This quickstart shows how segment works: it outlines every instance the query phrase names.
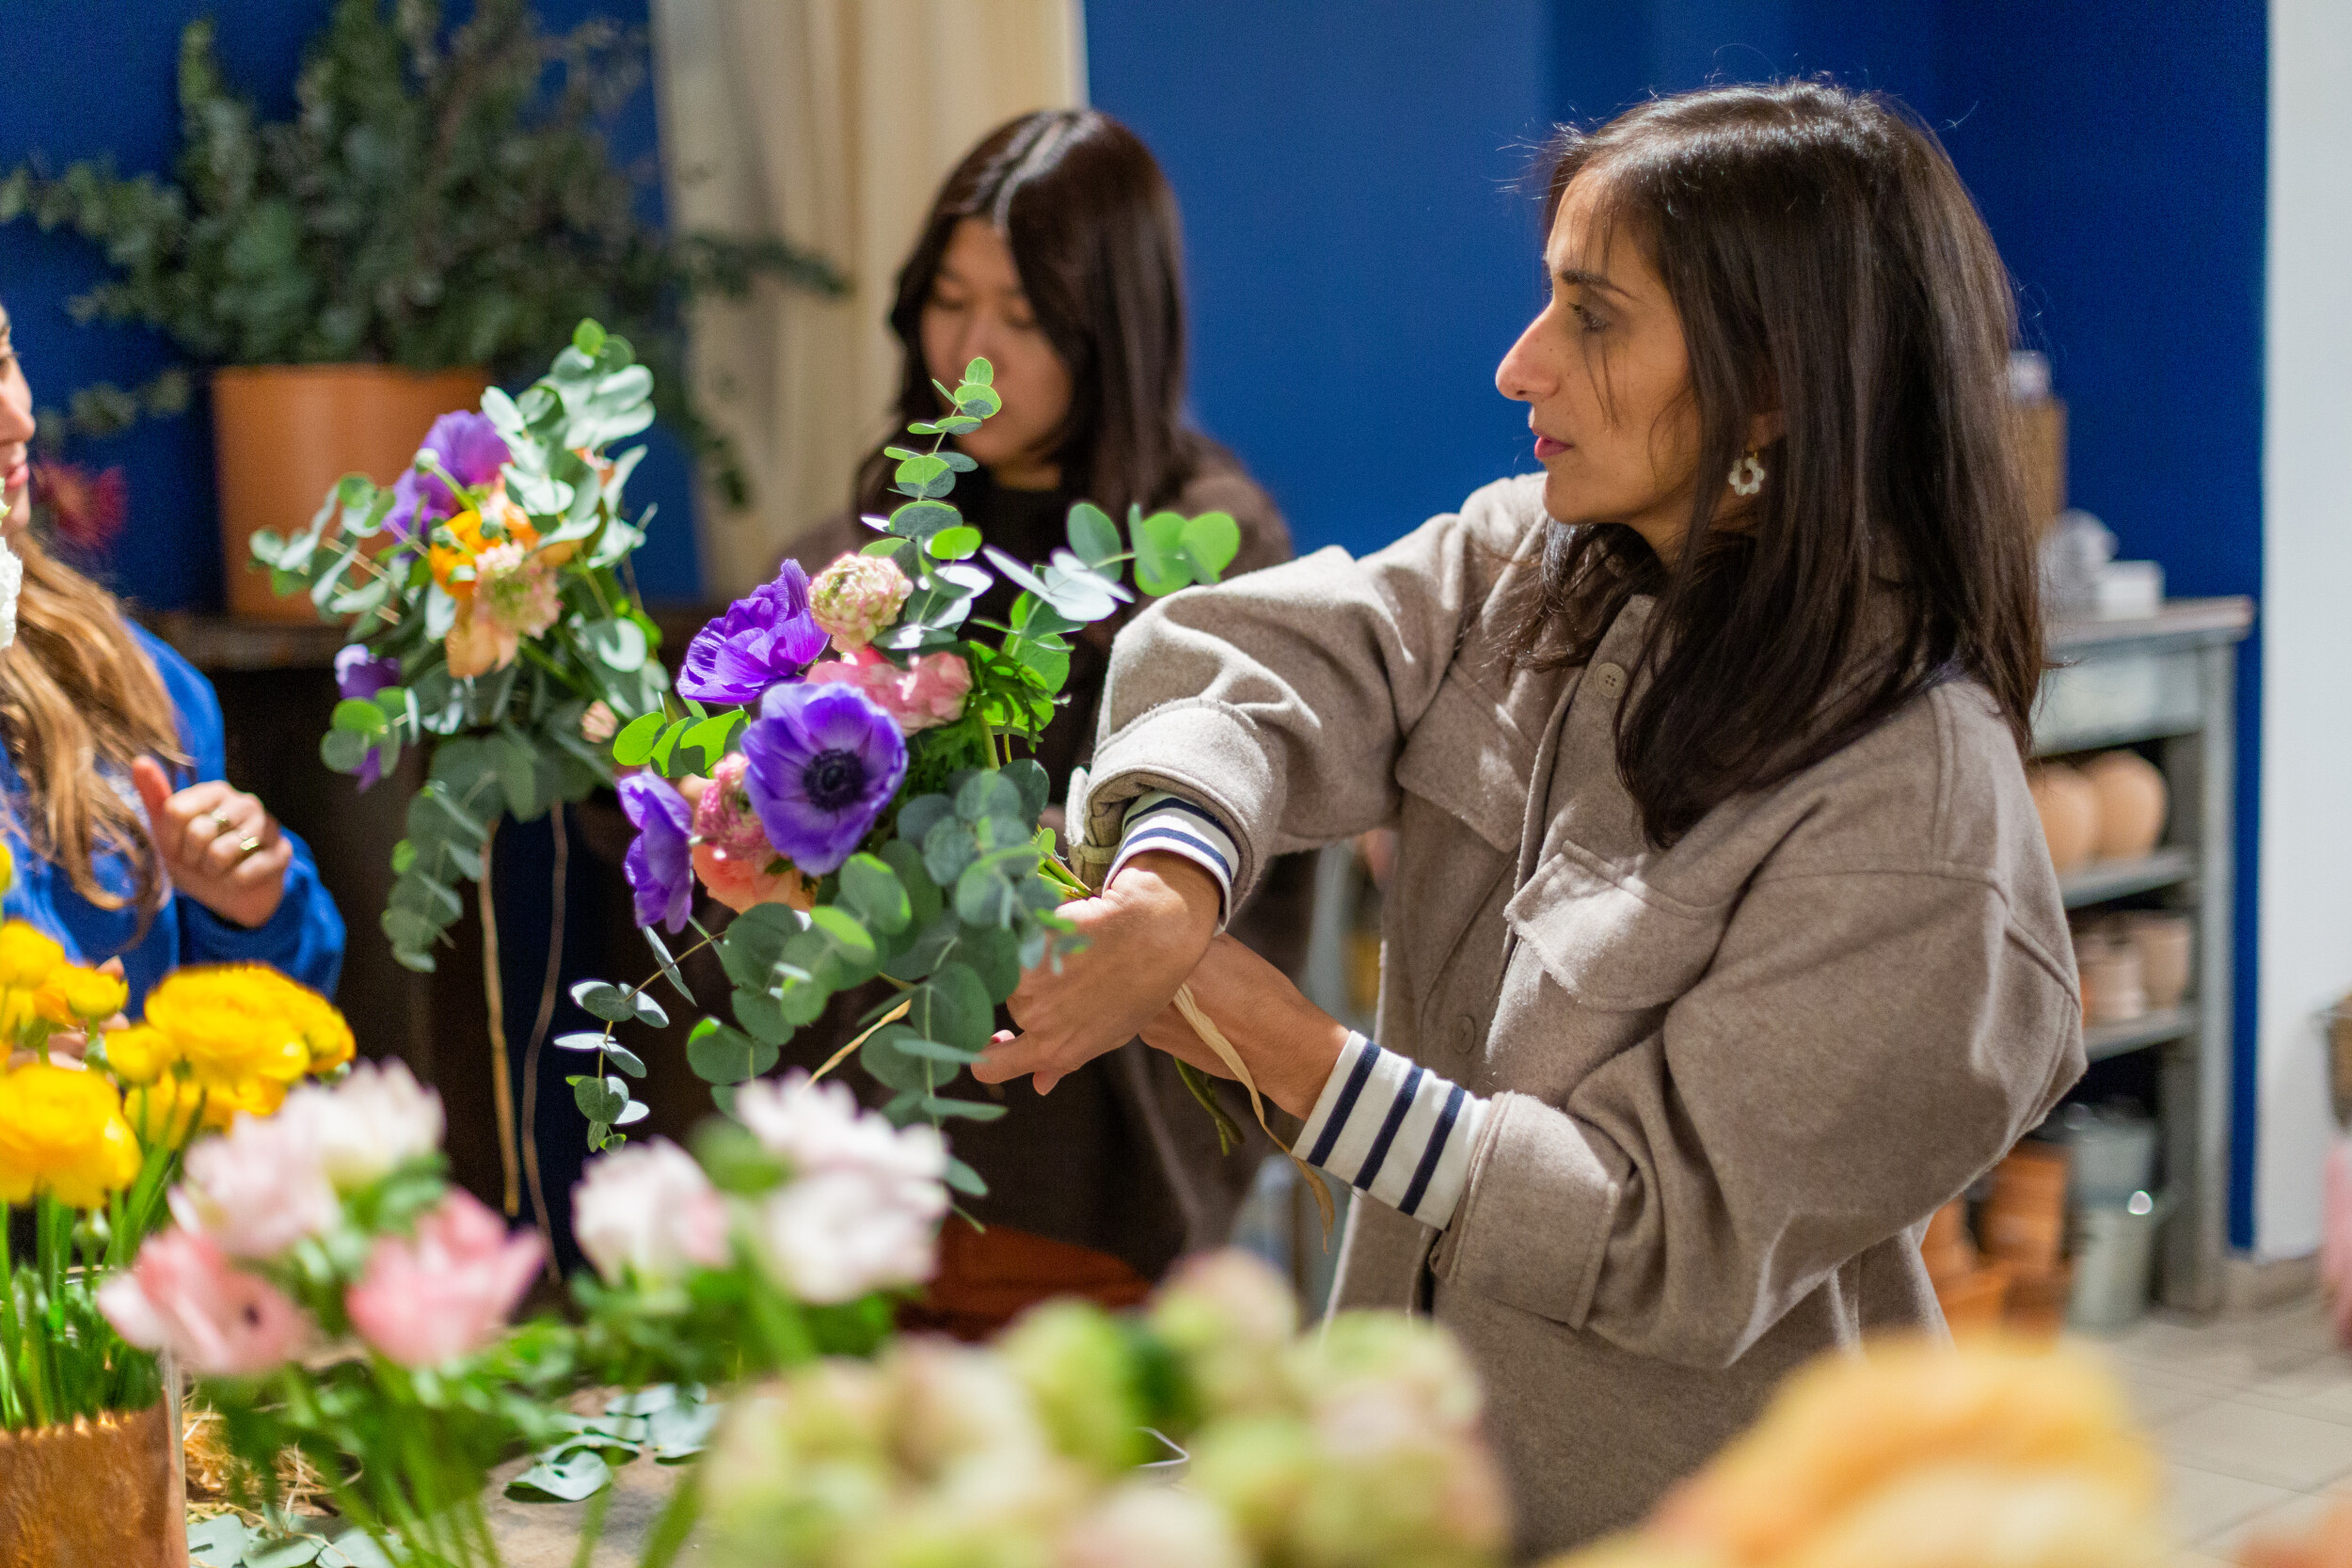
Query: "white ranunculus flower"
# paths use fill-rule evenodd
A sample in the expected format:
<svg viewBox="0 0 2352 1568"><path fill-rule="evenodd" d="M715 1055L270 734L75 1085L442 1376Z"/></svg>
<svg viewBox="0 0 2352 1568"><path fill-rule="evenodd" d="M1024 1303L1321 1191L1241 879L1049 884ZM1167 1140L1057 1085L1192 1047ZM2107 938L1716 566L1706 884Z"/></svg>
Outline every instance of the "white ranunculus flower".
<svg viewBox="0 0 2352 1568"><path fill-rule="evenodd" d="M848 1087L838 1083L818 1084L797 1071L781 1080L759 1080L743 1085L737 1096L736 1114L768 1151L783 1160L796 1176L835 1169L862 1169L884 1178L936 1184L946 1175L946 1148L935 1129L926 1126L898 1129L879 1114L862 1111Z"/></svg>
<svg viewBox="0 0 2352 1568"><path fill-rule="evenodd" d="M17 630L17 610L24 575L24 562L4 542L0 542L0 652L13 644ZM6 517L5 508L0 508L0 517Z"/></svg>
<svg viewBox="0 0 2352 1568"><path fill-rule="evenodd" d="M325 1171L338 1192L350 1193L381 1179L405 1161L432 1153L439 1148L444 1130L443 1109L436 1091L420 1085L402 1062L378 1063L360 1061L338 1085L305 1085L293 1092L279 1116L307 1122L312 1128Z"/></svg>
<svg viewBox="0 0 2352 1568"><path fill-rule="evenodd" d="M655 1138L592 1161L573 1193L573 1228L580 1246L607 1283L617 1284L631 1271L641 1284L652 1286L675 1282L694 1266L723 1267L729 1259L725 1205L693 1158L668 1139Z"/></svg>
<svg viewBox="0 0 2352 1568"><path fill-rule="evenodd" d="M183 1227L209 1237L232 1258L273 1259L303 1237L324 1234L337 1223L342 1209L323 1164L315 1123L310 1117L281 1114L268 1118L239 1116L223 1137L199 1139L185 1153L182 1181L167 1195L170 1211Z"/></svg>
<svg viewBox="0 0 2352 1568"><path fill-rule="evenodd" d="M874 1291L923 1283L936 1268L936 1225L946 1210L946 1190L936 1181L898 1180L866 1169L833 1168L795 1178L760 1201L753 1217L754 1241L768 1271L777 1283L803 1300L822 1306L850 1301Z"/></svg>

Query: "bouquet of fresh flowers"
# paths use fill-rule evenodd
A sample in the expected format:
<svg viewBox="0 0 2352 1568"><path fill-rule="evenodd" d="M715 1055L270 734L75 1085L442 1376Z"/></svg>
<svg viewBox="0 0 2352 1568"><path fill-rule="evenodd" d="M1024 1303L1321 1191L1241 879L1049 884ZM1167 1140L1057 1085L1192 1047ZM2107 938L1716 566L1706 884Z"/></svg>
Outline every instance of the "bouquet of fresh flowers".
<svg viewBox="0 0 2352 1568"><path fill-rule="evenodd" d="M606 447L652 422L651 378L626 342L586 321L547 374L516 399L492 388L478 412L443 415L406 471L389 488L347 475L299 535L257 534L252 548L281 594L306 590L324 615L350 618L352 641L336 661L342 695L321 748L327 766L372 784L410 747L434 746L428 779L408 809L408 834L393 855L397 880L381 923L399 960L420 972L434 969L433 948L462 909L456 885L480 879L486 842L501 814L528 822L612 781L603 751L582 732L658 707L669 680L652 653L659 637L624 576L647 517L625 520L621 494L644 448L607 457Z"/></svg>
<svg viewBox="0 0 2352 1568"><path fill-rule="evenodd" d="M515 1484L522 1493L570 1499L595 1491L616 1454L648 1450L680 1459L699 1450L688 1386L733 1385L829 1355L869 1354L892 1331L888 1295L928 1278L946 1202L944 1147L931 1128L898 1129L859 1110L844 1088L795 1080L752 1085L738 1099L739 1118L707 1128L696 1157L660 1139L595 1161L575 1195L575 1234L596 1272L574 1281L579 1322L508 1320L546 1261L538 1235L516 1233L444 1177L439 1101L397 1064L358 1066L336 1085L297 1087L272 1118L238 1117L226 1136L198 1145L168 1201L174 1221L98 1292L98 1305L125 1339L151 1350L171 1349L222 1422L246 1503L266 1518L278 1514L279 1455L299 1449L338 1516L338 1551L358 1560L353 1529L396 1564L494 1564L499 1559L481 1505L491 1467L532 1448L541 1457ZM560 1400L578 1386L617 1385L639 1390L601 1418L577 1417Z"/></svg>
<svg viewBox="0 0 2352 1568"><path fill-rule="evenodd" d="M326 764L370 787L412 747L433 746L426 781L406 808L406 835L393 849L394 884L380 920L397 960L418 972L435 969L435 949L463 911L462 884L476 883L484 934L485 984L506 1212L518 1212L521 1174L532 1152L518 1148L498 971L497 926L486 871L500 817L531 822L613 780L603 746L618 721L660 707L669 681L654 653L660 635L639 603L628 563L652 514L627 518L622 492L644 448L607 456L607 446L643 431L653 421L652 379L627 341L584 321L548 373L516 399L492 388L477 412L453 412L437 420L410 467L388 489L358 474L344 477L304 531L288 540L258 532L251 547L282 594L306 590L323 615L349 618L351 641L335 661L342 699L321 745ZM535 1084L535 1033L526 1080Z"/></svg>
<svg viewBox="0 0 2352 1568"><path fill-rule="evenodd" d="M702 1477L708 1549L723 1562L816 1568L943 1561L1075 1568L1492 1567L1505 1546L1507 1513L1499 1473L1477 1431L1482 1398L1467 1365L1445 1330L1394 1314L1341 1314L1323 1334L1300 1338L1290 1291L1264 1265L1240 1252L1196 1259L1131 1320L1073 1301L1036 1308L986 1351L924 1338L898 1341L874 1362L822 1361L739 1398L723 1419Z"/></svg>
<svg viewBox="0 0 2352 1568"><path fill-rule="evenodd" d="M852 1043L865 1069L895 1093L884 1112L895 1121L997 1117L1003 1107L945 1092L991 1037L994 1007L1072 927L1055 910L1084 890L1055 855L1045 769L1025 755L1054 716L1069 664L1071 632L1113 614L1120 602L1216 579L1239 548L1231 516L1131 513L1124 533L1101 509L1080 501L1068 514L1069 546L1031 568L989 546L945 499L975 461L946 445L1000 409L988 361L976 359L958 387L938 388L948 414L908 427L925 447L889 449L902 502L887 518L867 518L878 538L807 579L796 562L705 627L688 646L672 707L640 716L613 738L624 806L639 832L626 864L658 970L636 986L584 981L574 997L607 1027L558 1037L554 1044L597 1057L572 1084L596 1148L644 1112L628 1086L644 1063L614 1036L617 1023L667 1021L645 989L662 974L692 1000L662 935L690 926L695 883L738 912L719 935L699 928L695 949L714 944L731 986L731 1022L706 1016L690 1037L690 1065L721 1094L770 1069L794 1031L817 1020L834 995L882 975L900 993L871 1011ZM1004 623L975 621L972 606L1001 577L1019 588ZM951 1161L947 1180L968 1194L983 1190L975 1172Z"/></svg>
<svg viewBox="0 0 2352 1568"><path fill-rule="evenodd" d="M201 1135L240 1117L269 1117L306 1077L338 1070L352 1058L352 1035L326 999L259 965L232 965L178 970L149 993L142 1023L119 1020L128 990L119 976L67 962L60 945L28 924L12 920L0 927L0 1034L10 1055L0 1079L0 1205L28 1206L36 1215L34 1257L11 1259L0 1226L0 1429L28 1429L153 1406L163 1390L151 1340L118 1337L100 1309L164 1214L166 1192L184 1161L199 1170L217 1156L221 1140ZM255 1188L245 1200L265 1209L278 1195ZM11 872L0 849L0 890Z"/></svg>

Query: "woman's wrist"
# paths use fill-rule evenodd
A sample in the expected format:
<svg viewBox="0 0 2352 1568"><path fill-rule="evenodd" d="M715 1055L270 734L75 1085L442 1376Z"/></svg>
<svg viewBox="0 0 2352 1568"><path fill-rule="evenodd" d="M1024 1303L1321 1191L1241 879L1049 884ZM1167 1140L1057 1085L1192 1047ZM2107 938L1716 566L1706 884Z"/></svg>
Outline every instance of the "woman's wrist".
<svg viewBox="0 0 2352 1568"><path fill-rule="evenodd" d="M1149 850L1128 860L1104 890L1106 898L1122 905L1144 908L1169 924L1170 938L1196 958L1215 936L1222 911L1222 892L1215 878L1198 863L1181 854Z"/></svg>
<svg viewBox="0 0 2352 1568"><path fill-rule="evenodd" d="M1250 1064L1262 1093L1288 1113L1303 1120L1311 1117L1351 1036L1346 1025L1307 1003L1292 1047L1286 1049L1260 1073L1258 1064Z"/></svg>

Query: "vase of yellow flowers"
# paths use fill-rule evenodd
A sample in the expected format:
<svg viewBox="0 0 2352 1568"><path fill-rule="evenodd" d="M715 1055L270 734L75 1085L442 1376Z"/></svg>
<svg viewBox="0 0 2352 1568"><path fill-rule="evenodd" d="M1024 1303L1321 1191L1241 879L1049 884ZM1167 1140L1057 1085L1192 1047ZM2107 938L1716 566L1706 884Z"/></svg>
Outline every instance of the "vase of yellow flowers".
<svg viewBox="0 0 2352 1568"><path fill-rule="evenodd" d="M269 1117L302 1078L342 1069L354 1051L349 1028L326 1000L260 965L180 970L149 993L142 1022L122 1020L128 990L120 977L68 961L59 944L25 921L7 921L0 935L0 1206L28 1223L0 1229L0 1568L72 1563L150 1568L186 1562L176 1426L164 1363L127 1341L109 1321L105 1305L144 1242L166 1219L174 1183L191 1159L201 1164L210 1134L242 1114ZM241 1333L262 1328L231 1312L214 1315ZM13 872L0 850L0 892Z"/></svg>

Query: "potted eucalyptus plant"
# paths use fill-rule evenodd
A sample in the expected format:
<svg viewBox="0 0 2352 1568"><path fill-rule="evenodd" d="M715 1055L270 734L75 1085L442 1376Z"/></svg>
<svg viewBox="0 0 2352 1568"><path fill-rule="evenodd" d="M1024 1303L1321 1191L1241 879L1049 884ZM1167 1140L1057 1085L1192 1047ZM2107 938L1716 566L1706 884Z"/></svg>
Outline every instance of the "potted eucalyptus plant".
<svg viewBox="0 0 2352 1568"><path fill-rule="evenodd" d="M610 22L589 22L561 36L544 32L525 0L480 0L464 24L447 27L435 0L341 0L303 57L291 118L268 123L223 80L208 19L184 29L177 75L184 138L171 176L122 175L102 159L50 173L28 162L0 181L0 222L29 216L45 230L63 227L102 246L115 275L72 303L76 319L137 323L162 331L211 383L230 607L240 615L310 619L307 599L278 600L249 564L248 539L264 529L288 536L307 524L316 498L351 471L389 483L407 464L437 413L474 405L491 382L527 376L564 344L583 316L624 329L656 374L667 420L687 436L731 500L747 488L725 440L697 418L682 388L680 302L701 293L740 293L760 275L830 292L843 287L830 267L775 239L666 233L636 214L639 182L613 162L602 127L644 83L642 39ZM187 371L176 369L143 388L85 388L61 423L72 433L100 435L186 404Z"/></svg>

